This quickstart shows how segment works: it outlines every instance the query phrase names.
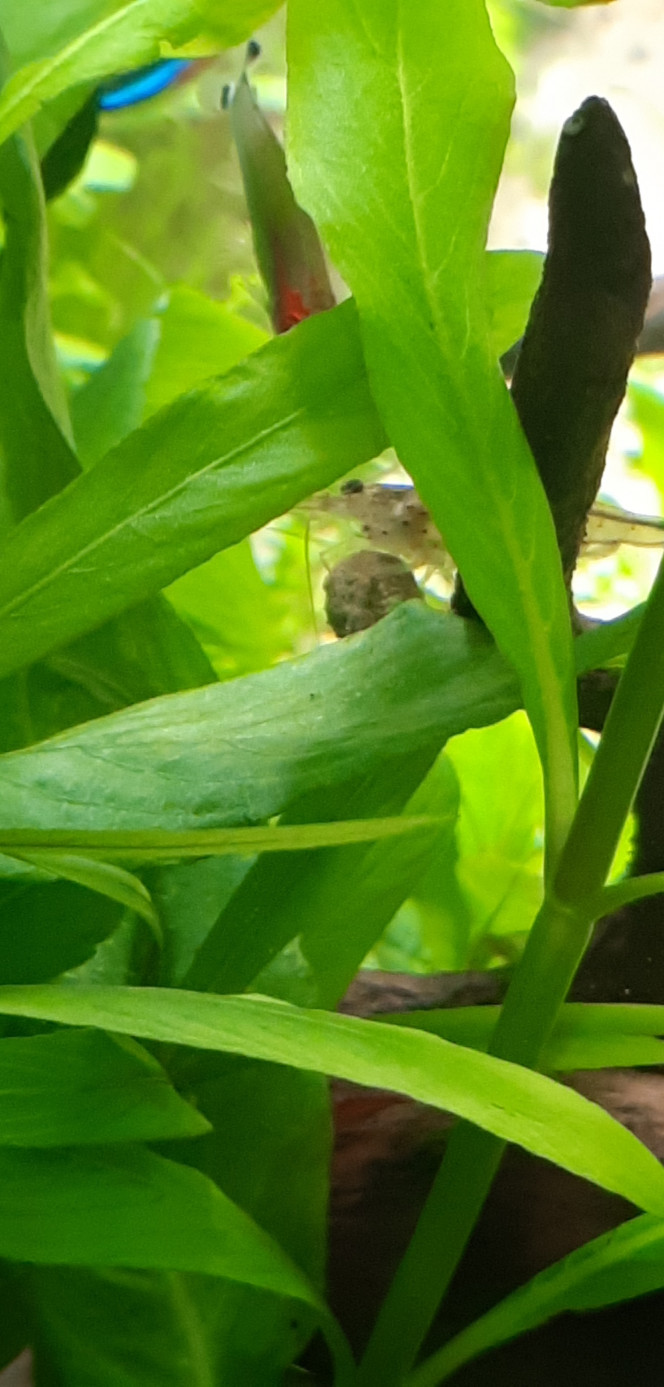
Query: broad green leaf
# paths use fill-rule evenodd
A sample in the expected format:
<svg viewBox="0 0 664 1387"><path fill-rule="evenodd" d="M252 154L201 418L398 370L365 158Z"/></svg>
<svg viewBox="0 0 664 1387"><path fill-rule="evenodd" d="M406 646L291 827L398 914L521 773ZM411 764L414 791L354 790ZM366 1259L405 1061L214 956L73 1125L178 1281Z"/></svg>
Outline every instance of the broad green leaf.
<svg viewBox="0 0 664 1387"><path fill-rule="evenodd" d="M46 1035L0 1039L0 1146L45 1148L197 1136L210 1130L208 1121L174 1091L161 1065L140 1046L94 1031L62 1031Z"/></svg>
<svg viewBox="0 0 664 1387"><path fill-rule="evenodd" d="M455 867L456 880L470 911L470 953L459 963L459 967L473 967L473 949L482 950L482 937L488 934L493 938L525 931L537 914L543 895L542 870L543 799L541 773L531 730L522 712L489 729L467 732L449 743L447 751L461 784L461 804L456 836L459 857ZM487 795L487 785L501 785L501 796ZM448 884L440 881L440 895L444 904Z"/></svg>
<svg viewBox="0 0 664 1387"><path fill-rule="evenodd" d="M244 1387L281 1383L283 1371L302 1348L316 1323L305 1307L229 1282L172 1272L32 1268L30 1275L31 1298L36 1316L37 1359L56 1366L69 1387L210 1387L218 1381ZM212 1178L277 1241L318 1286L322 1281L327 1207L330 1125L327 1085L321 1077L234 1058L214 1056L215 1071L206 1073L195 1085L196 1101L214 1122L215 1132L198 1141L178 1144L177 1154Z"/></svg>
<svg viewBox="0 0 664 1387"><path fill-rule="evenodd" d="M77 38L80 33L123 8L127 0L58 0L57 5L47 0L34 0L30 6L17 6L10 0L0 0L0 25L15 65L20 65L41 58L49 57Z"/></svg>
<svg viewBox="0 0 664 1387"><path fill-rule="evenodd" d="M486 634L473 623L444 618L418 604L406 604L370 631L323 648L298 661L221 685L160 699L59 736L48 743L0 758L0 827L11 831L19 824L34 830L158 830L176 832L266 820L311 788L341 784L373 772L389 757L429 750L433 756L447 738L469 728L500 721L519 705L515 680ZM592 668L592 632L583 659ZM360 687L365 692L361 700L353 692ZM266 722L265 707L274 710Z"/></svg>
<svg viewBox="0 0 664 1387"><path fill-rule="evenodd" d="M29 513L78 474L80 469L65 437L69 426L54 359L46 290L46 249L43 200L38 170L27 135L14 136L0 152L0 188L6 223L6 242L0 267L0 372L4 383L0 430L4 524L9 524ZM24 713L25 731L11 716L3 722L10 746L47 735L61 727L146 696L209 681L214 674L192 636L165 603L156 601L126 614L114 628L85 639L59 653L55 671L34 670L23 687L4 690L10 704L13 699Z"/></svg>
<svg viewBox="0 0 664 1387"><path fill-rule="evenodd" d="M301 1009L261 997L223 997L153 988L63 988L51 987L0 988L0 1014L29 1016L71 1024L92 1025L133 1035L210 1050L219 1050L329 1074L354 1082L404 1093L412 1098L452 1112L489 1131L629 1199L639 1207L664 1217L664 1173L658 1161L633 1135L602 1110L570 1090L541 1075L512 1063L457 1046L425 1033L339 1015Z"/></svg>
<svg viewBox="0 0 664 1387"><path fill-rule="evenodd" d="M32 1266L28 1274L28 1293L32 1312L31 1333L37 1380L52 1381L54 1376L69 1387L212 1387L215 1377L220 1303L230 1296L243 1293L243 1288L208 1277L175 1272L119 1268L44 1267ZM283 1302L256 1292L264 1311L278 1312ZM286 1303L292 1314L293 1304Z"/></svg>
<svg viewBox="0 0 664 1387"><path fill-rule="evenodd" d="M10 30L9 43L37 56L13 75L0 95L0 142L6 138L48 102L70 87L98 81L103 77L168 56L173 48L190 42L202 33L213 31L218 47L232 46L245 38L278 7L277 0L245 0L240 4L216 0L132 0L123 4L104 2L73 6L70 2L64 10L46 0L38 0L30 26L17 24L15 37ZM57 9L56 18L46 22L46 44L39 34L39 20L50 8ZM58 41L64 44L58 51L52 48ZM9 1L3 0L3 10Z"/></svg>
<svg viewBox="0 0 664 1387"><path fill-rule="evenodd" d="M457 840L461 790L453 764L445 751L436 760L435 771L442 799L455 808L455 822L450 831L440 837L439 844L427 870L415 884L412 893L397 912L369 954L370 965L389 971L423 972L440 971L457 971L464 968L468 955L470 912L455 875L458 856Z"/></svg>
<svg viewBox="0 0 664 1387"><path fill-rule="evenodd" d="M95 1150L0 1151L2 1230L0 1234L0 1254L12 1260L85 1266L149 1267L200 1272L235 1280L318 1307L317 1297L304 1276L265 1232L206 1177L194 1170L158 1156L142 1147L122 1145Z"/></svg>
<svg viewBox="0 0 664 1387"><path fill-rule="evenodd" d="M167 1148L180 1160L195 1166L214 1181L273 1237L319 1288L325 1281L327 1211L332 1132L328 1085L321 1075L287 1067L268 1065L236 1056L179 1053L174 1061L183 1060L182 1079L189 1086L210 1128L207 1135L194 1143L181 1141Z"/></svg>
<svg viewBox="0 0 664 1387"><path fill-rule="evenodd" d="M159 339L159 323L153 319L145 319L138 322L127 336L118 345L106 363L91 375L87 383L75 393L72 402L72 420L79 457L84 467L93 465L140 424L144 413L146 389Z"/></svg>
<svg viewBox="0 0 664 1387"><path fill-rule="evenodd" d="M664 1225L661 1219L643 1215L592 1241L539 1274L477 1320L426 1361L408 1377L406 1387L437 1387L465 1363L491 1348L529 1330L566 1311L584 1311L626 1300L660 1289L664 1286Z"/></svg>
<svg viewBox="0 0 664 1387"><path fill-rule="evenodd" d="M337 265L355 294L372 388L391 442L416 484L462 574L469 595L518 673L544 765L552 858L556 857L575 807L575 695L569 615L550 512L537 472L495 360L487 308L485 248L488 223L508 132L513 96L512 74L494 42L483 0L428 2L410 10L392 0L324 0L313 26L307 0L292 0L289 9L289 153L296 194L318 223Z"/></svg>
<svg viewBox="0 0 664 1387"><path fill-rule="evenodd" d="M543 803L540 765L531 730L523 711L491 727L467 732L449 742L444 756L460 785L460 807L456 826L447 850L439 852L391 929L387 946L394 949L401 940L420 940L419 955L430 969L452 971L484 966L496 959L512 962L519 944L535 917L542 900L542 859ZM389 956L382 952L375 956L379 966L390 966ZM487 784L501 786L500 797L487 794Z"/></svg>
<svg viewBox="0 0 664 1387"><path fill-rule="evenodd" d="M187 285L179 285L169 292L167 304L157 319L159 334L154 363L146 384L144 414L149 415L208 378L225 374L268 340L265 332L233 311L228 304L216 301Z"/></svg>
<svg viewBox="0 0 664 1387"><path fill-rule="evenodd" d="M515 681L487 635L474 623L442 617L420 604L405 604L371 630L273 670L148 703L64 734L48 743L0 758L0 827L58 830L189 830L264 821L309 790L337 786L375 771L387 758L437 752L447 736L506 717L518 703Z"/></svg>
<svg viewBox="0 0 664 1387"><path fill-rule="evenodd" d="M37 664L0 681L0 746L4 752L35 743L66 729L155 696L214 682L214 672L193 634L163 597L157 596L82 637Z"/></svg>
<svg viewBox="0 0 664 1387"><path fill-rule="evenodd" d="M519 340L525 330L532 302L540 282L544 258L541 253L530 251L492 251L487 254L486 262L489 303L490 327L493 349L497 356L501 356Z"/></svg>
<svg viewBox="0 0 664 1387"><path fill-rule="evenodd" d="M179 575L244 536L383 448L385 439L368 392L352 304L302 323L285 337L273 340L231 373L192 392L151 419L38 513L28 518L5 547L0 575L0 675L28 663L153 593Z"/></svg>
<svg viewBox="0 0 664 1387"><path fill-rule="evenodd" d="M258 571L252 552L251 543L248 539L217 554L206 563L186 573L166 590L167 599L196 635L220 679L227 679L268 667L293 654L293 642L297 640L288 588L279 581L280 574L267 583ZM303 549L300 544L294 577L300 579L302 592L306 590Z"/></svg>
<svg viewBox="0 0 664 1387"><path fill-rule="evenodd" d="M164 597L156 596L125 611L114 620L55 651L48 658L47 665L74 685L78 685L96 700L100 711L110 711L166 693L197 687L214 682L214 672L193 634Z"/></svg>

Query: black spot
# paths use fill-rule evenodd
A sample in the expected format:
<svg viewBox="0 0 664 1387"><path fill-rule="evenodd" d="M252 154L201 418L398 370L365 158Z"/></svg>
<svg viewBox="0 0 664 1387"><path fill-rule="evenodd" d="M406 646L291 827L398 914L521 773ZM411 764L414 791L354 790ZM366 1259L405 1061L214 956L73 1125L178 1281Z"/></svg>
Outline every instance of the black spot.
<svg viewBox="0 0 664 1387"><path fill-rule="evenodd" d="M351 479L342 485L341 494L347 495L354 494L361 494L364 490L364 483L359 479Z"/></svg>

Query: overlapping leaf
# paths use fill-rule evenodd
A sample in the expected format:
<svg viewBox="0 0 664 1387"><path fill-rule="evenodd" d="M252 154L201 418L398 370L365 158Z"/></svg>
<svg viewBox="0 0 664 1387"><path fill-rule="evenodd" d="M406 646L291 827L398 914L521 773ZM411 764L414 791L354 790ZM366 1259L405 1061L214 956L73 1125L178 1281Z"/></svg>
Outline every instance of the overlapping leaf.
<svg viewBox="0 0 664 1387"><path fill-rule="evenodd" d="M31 1016L71 1024L94 1025L123 1033L210 1050L219 1050L334 1075L354 1082L404 1093L419 1101L454 1112L499 1137L509 1140L621 1195L647 1211L664 1218L664 1172L656 1158L632 1134L601 1109L570 1090L534 1072L420 1032L323 1012L309 1011L261 997L223 997L174 990L90 987L0 987L0 1014Z"/></svg>
<svg viewBox="0 0 664 1387"><path fill-rule="evenodd" d="M104 77L166 56L176 46L188 43L203 33L212 34L218 47L227 47L242 41L278 7L278 0L243 0L243 4L218 3L214 0L130 0L126 3L88 3L63 13L60 8L55 25L47 20L44 38L40 32L40 16L49 9L48 0L30 7L31 24L14 24L14 45L17 50L36 56L13 75L0 96L0 142L36 113L42 105L73 86L97 82ZM52 43L65 39L62 48L53 52ZM88 19L89 27L81 30L81 21Z"/></svg>
<svg viewBox="0 0 664 1387"><path fill-rule="evenodd" d="M80 1030L0 1040L0 1146L43 1148L197 1136L210 1130L208 1121L174 1091L163 1068L140 1046L117 1041L100 1032Z"/></svg>
<svg viewBox="0 0 664 1387"><path fill-rule="evenodd" d="M232 544L359 463L380 452L387 442L368 391L353 306L343 305L270 342L231 373L193 391L152 418L98 464L21 525L5 547L0 568L0 675L22 666L141 600L222 548Z"/></svg>
<svg viewBox="0 0 664 1387"><path fill-rule="evenodd" d="M414 10L392 0L324 0L313 26L307 0L294 0L289 7L290 62L289 149L296 194L316 220L357 302L371 385L392 442L429 507L462 574L469 595L519 674L545 768L554 857L574 808L573 733L575 710L569 618L550 513L537 473L496 364L487 311L485 248L487 228L507 135L513 95L512 76L493 39L483 0L462 4L432 0Z"/></svg>

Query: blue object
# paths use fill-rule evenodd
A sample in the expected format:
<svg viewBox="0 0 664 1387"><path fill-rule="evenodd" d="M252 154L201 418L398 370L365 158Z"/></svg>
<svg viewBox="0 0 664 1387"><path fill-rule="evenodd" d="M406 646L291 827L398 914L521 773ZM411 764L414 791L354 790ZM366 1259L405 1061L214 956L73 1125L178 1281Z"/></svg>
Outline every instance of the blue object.
<svg viewBox="0 0 664 1387"><path fill-rule="evenodd" d="M112 79L99 88L98 105L102 111L112 111L139 104L159 94L175 83L182 73L192 66L193 60L179 59L166 59Z"/></svg>

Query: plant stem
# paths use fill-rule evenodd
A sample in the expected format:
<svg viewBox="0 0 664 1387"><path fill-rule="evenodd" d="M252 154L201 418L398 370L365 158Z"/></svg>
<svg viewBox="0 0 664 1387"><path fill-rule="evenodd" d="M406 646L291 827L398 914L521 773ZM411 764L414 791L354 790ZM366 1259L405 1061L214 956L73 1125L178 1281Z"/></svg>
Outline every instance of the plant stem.
<svg viewBox="0 0 664 1387"><path fill-rule="evenodd" d="M490 1053L531 1067L536 1067L589 939L593 917L626 818L651 751L664 712L664 563L653 587L631 655L623 673L586 786L556 870L551 888L534 924L493 1035ZM359 1387L398 1387L410 1368L465 1249L502 1156L505 1144L482 1130L462 1123L453 1132L443 1161L410 1244L383 1305L359 1371Z"/></svg>

